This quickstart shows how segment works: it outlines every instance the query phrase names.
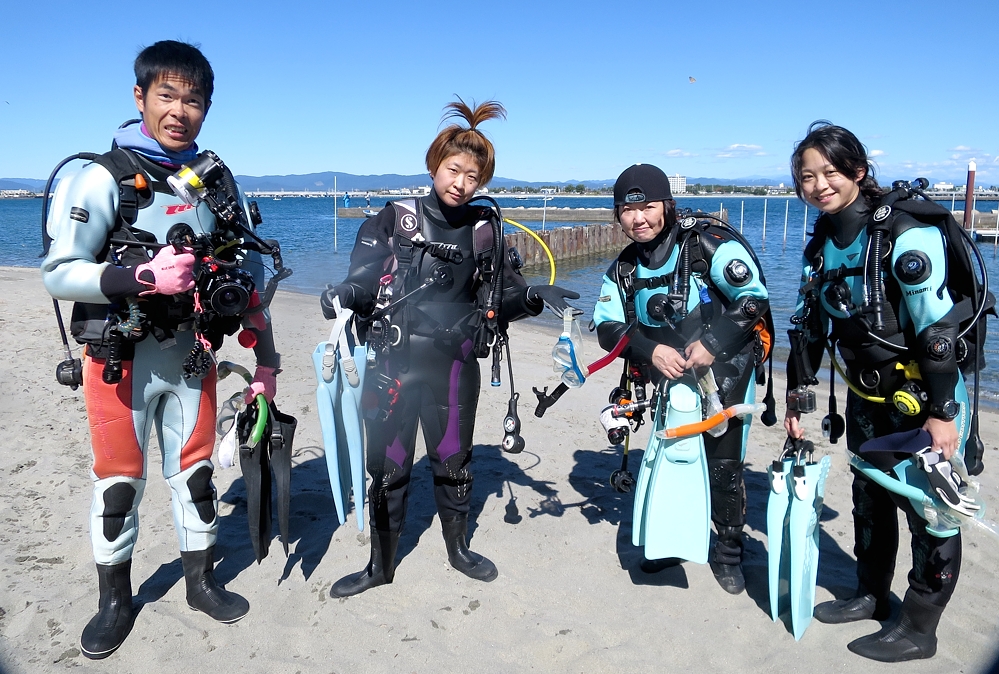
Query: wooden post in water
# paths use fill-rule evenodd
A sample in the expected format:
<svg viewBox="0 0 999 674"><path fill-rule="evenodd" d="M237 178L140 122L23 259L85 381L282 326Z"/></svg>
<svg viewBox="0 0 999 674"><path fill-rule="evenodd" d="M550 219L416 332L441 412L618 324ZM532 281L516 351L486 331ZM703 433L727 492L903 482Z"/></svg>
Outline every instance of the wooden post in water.
<svg viewBox="0 0 999 674"><path fill-rule="evenodd" d="M337 253L337 214L338 210L337 201L337 178L338 177L334 176L334 242L334 252Z"/></svg>
<svg viewBox="0 0 999 674"><path fill-rule="evenodd" d="M741 203L740 218L740 233L743 233L744 210L744 199ZM999 223L999 219L997 219L997 223Z"/></svg>
<svg viewBox="0 0 999 674"><path fill-rule="evenodd" d="M976 170L976 162L973 160L969 162L968 168L963 225L966 230L970 229L972 220L975 176Z"/></svg>
<svg viewBox="0 0 999 674"><path fill-rule="evenodd" d="M766 226L767 216L767 200L765 197L764 204L763 221L762 242L764 249L765 247Z"/></svg>
<svg viewBox="0 0 999 674"><path fill-rule="evenodd" d="M807 225L808 209L808 205L809 204L805 203L805 207L803 223L803 237L802 235L803 245L806 240L807 236Z"/></svg>

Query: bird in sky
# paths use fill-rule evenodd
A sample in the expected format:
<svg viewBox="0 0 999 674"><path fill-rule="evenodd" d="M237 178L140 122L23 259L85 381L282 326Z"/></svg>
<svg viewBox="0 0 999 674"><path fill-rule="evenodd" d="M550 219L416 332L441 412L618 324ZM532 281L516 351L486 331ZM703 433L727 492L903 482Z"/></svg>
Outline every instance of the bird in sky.
<svg viewBox="0 0 999 674"><path fill-rule="evenodd" d="M696 81L697 80L693 77L688 77L689 81L689 83L695 83Z"/></svg>

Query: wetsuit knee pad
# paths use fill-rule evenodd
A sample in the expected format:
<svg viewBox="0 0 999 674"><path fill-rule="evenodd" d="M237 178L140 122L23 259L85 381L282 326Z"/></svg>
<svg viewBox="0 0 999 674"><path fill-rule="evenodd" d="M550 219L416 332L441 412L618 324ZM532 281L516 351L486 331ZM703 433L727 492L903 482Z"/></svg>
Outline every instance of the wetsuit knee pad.
<svg viewBox="0 0 999 674"><path fill-rule="evenodd" d="M717 524L733 527L739 527L745 524L745 487L743 477L743 466L741 462L729 459L709 459L709 480L711 491L712 520Z"/></svg>
<svg viewBox="0 0 999 674"><path fill-rule="evenodd" d="M213 474L212 468L208 466L201 466L187 479L187 486L191 496L191 500L194 505L201 520L207 524L212 522L216 516L215 500L216 496L215 490L211 481Z"/></svg>
<svg viewBox="0 0 999 674"><path fill-rule="evenodd" d="M125 524L125 519L127 515L133 508L137 491L132 485L124 482L112 484L103 494L104 509L102 514L103 524L103 534L105 539L110 542L115 541L121 534Z"/></svg>

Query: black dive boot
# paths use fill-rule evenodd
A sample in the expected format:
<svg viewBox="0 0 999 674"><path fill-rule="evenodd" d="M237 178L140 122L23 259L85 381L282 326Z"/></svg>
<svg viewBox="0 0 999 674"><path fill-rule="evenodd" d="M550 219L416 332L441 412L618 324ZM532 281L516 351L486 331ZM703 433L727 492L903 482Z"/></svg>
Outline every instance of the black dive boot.
<svg viewBox="0 0 999 674"><path fill-rule="evenodd" d="M716 525L718 536L714 550L709 565L719 585L727 592L734 595L742 593L745 589L745 579L741 567L741 561L743 545L741 540L743 527L739 526L735 527Z"/></svg>
<svg viewBox="0 0 999 674"><path fill-rule="evenodd" d="M467 546L467 516L459 516L447 519L441 518L442 529L450 563L452 567L471 578L487 582L494 580L498 575L497 568L491 561L479 554L469 550Z"/></svg>
<svg viewBox="0 0 999 674"><path fill-rule="evenodd" d="M213 546L205 550L197 551L181 552L181 557L187 589L187 602L191 608L205 613L219 622L230 623L238 621L249 612L249 602L240 595L225 590L214 578Z"/></svg>
<svg viewBox="0 0 999 674"><path fill-rule="evenodd" d="M134 618L130 580L131 560L115 565L96 565L99 579L99 611L84 628L81 638L81 650L84 656L90 659L102 659L112 654L124 641L132 629Z"/></svg>
<svg viewBox="0 0 999 674"><path fill-rule="evenodd" d="M937 646L936 629L944 608L928 602L910 589L904 598L900 614L896 620L876 633L855 640L847 645L850 651L869 659L891 663L930 658L935 655Z"/></svg>
<svg viewBox="0 0 999 674"><path fill-rule="evenodd" d="M329 594L335 598L343 598L355 595L374 587L392 583L394 576L395 560L400 534L396 532L374 530L370 538L370 559L368 565L360 572L343 577L334 584Z"/></svg>
<svg viewBox="0 0 999 674"><path fill-rule="evenodd" d="M890 615L890 606L887 599L877 600L872 593L866 595L840 600L823 602L815 606L813 614L814 618L820 622L830 624L838 624L870 619L881 621L887 620Z"/></svg>

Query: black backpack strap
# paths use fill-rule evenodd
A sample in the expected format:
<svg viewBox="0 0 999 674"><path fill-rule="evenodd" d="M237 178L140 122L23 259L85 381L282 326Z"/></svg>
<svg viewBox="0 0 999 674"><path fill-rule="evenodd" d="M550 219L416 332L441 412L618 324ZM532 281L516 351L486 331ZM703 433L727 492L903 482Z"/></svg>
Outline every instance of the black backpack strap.
<svg viewBox="0 0 999 674"><path fill-rule="evenodd" d="M397 263L397 268L402 272L403 282L405 285L411 276L414 256L414 239L422 241L422 221L418 199L406 199L393 202L393 207L395 214L395 222L393 236L393 250Z"/></svg>
<svg viewBox="0 0 999 674"><path fill-rule="evenodd" d="M118 215L124 225L129 226L133 225L137 218L138 211L148 200L151 195L150 187L152 180L142 169L132 152L125 149L117 148L95 158L94 162L104 167L112 176L119 188L119 204ZM146 183L146 188L140 191L136 185L136 175L142 175Z"/></svg>

